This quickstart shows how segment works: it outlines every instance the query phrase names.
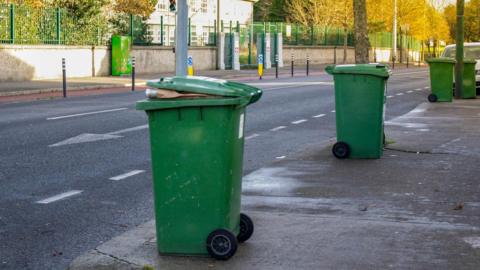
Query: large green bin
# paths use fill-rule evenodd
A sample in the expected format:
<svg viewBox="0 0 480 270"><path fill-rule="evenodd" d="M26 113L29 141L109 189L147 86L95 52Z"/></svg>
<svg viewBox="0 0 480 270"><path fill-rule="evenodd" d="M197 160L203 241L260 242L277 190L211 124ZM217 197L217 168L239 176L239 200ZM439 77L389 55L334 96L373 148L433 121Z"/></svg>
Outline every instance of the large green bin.
<svg viewBox="0 0 480 270"><path fill-rule="evenodd" d="M390 69L386 65L380 64L361 64L357 65L332 65L326 67L326 72L334 75L337 136L337 141L332 150L333 154L338 158L379 158L383 155L384 137L384 116L385 110L387 81L391 73Z"/></svg>
<svg viewBox="0 0 480 270"><path fill-rule="evenodd" d="M246 241L253 232L253 224L248 216L240 213L242 171L244 144L244 131L246 106L258 100L263 93L260 89L243 84L203 77L188 76L167 78L148 82L148 86L159 89L209 95L205 97L195 97L164 99L150 99L137 102L137 109L146 111L149 120L157 235L157 243L159 253L191 255L209 255L218 259L227 259L235 253L238 242Z"/></svg>
<svg viewBox="0 0 480 270"><path fill-rule="evenodd" d="M463 81L463 87L462 98L467 99L471 99L476 98L476 72L475 68L476 64L476 60L468 59L464 59Z"/></svg>
<svg viewBox="0 0 480 270"><path fill-rule="evenodd" d="M111 69L112 76L118 76L131 74L132 71L131 56L130 56L132 44L132 38L128 36L123 36L113 35L111 42L111 56L112 66L111 64L112 71Z"/></svg>
<svg viewBox="0 0 480 270"><path fill-rule="evenodd" d="M428 97L429 102L451 102L453 98L453 80L454 76L453 74L454 68L456 61L451 58L433 58L427 60L430 70L431 93Z"/></svg>

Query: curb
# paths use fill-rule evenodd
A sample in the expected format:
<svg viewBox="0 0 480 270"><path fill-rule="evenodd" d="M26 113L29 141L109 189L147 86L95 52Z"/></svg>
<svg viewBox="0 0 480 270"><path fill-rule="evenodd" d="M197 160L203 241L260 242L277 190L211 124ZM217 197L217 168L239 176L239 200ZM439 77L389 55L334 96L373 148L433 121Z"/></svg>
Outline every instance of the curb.
<svg viewBox="0 0 480 270"><path fill-rule="evenodd" d="M46 88L44 89L26 90L8 91L4 92L0 92L0 97L23 96L25 95L40 94L59 92L63 91L63 88ZM75 91L83 90L102 89L115 88L126 87L131 87L131 84L109 84L105 85L97 85L85 86L67 87L67 91ZM137 86L146 86L146 82L143 82L139 83L134 84Z"/></svg>

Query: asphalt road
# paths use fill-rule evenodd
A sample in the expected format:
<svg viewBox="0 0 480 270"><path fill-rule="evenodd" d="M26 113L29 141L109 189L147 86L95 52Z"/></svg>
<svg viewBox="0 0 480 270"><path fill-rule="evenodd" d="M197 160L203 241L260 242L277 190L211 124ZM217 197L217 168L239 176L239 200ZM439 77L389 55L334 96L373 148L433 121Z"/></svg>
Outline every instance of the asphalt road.
<svg viewBox="0 0 480 270"><path fill-rule="evenodd" d="M153 218L152 204L150 153L146 113L134 109L135 102L144 98L144 93L139 92L74 98L5 105L0 106L0 241L0 269L65 269L73 259L105 241ZM329 75L289 78L251 82L265 90L263 99L248 108L246 125L245 174L265 166L273 161L304 151L312 145L335 137L335 123L333 83ZM425 101L429 92L427 69L398 70L389 81L386 120L406 113Z"/></svg>

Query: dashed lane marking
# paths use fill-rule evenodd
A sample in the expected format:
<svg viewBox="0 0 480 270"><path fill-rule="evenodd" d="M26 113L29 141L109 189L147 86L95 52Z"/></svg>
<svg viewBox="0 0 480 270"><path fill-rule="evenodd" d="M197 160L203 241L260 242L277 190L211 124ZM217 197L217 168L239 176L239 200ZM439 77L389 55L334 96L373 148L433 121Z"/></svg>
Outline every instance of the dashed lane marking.
<svg viewBox="0 0 480 270"><path fill-rule="evenodd" d="M301 119L296 121L291 122L291 123L296 125L299 124L309 121L305 119Z"/></svg>
<svg viewBox="0 0 480 270"><path fill-rule="evenodd" d="M402 93L398 93L395 95L400 96L405 95Z"/></svg>
<svg viewBox="0 0 480 270"><path fill-rule="evenodd" d="M407 93L414 93L412 92L414 91L411 90L407 91Z"/></svg>
<svg viewBox="0 0 480 270"><path fill-rule="evenodd" d="M388 98L393 98L395 96L390 95L388 96L386 97Z"/></svg>
<svg viewBox="0 0 480 270"><path fill-rule="evenodd" d="M244 140L249 140L257 137L261 135L257 134L253 134L244 138L246 139Z"/></svg>
<svg viewBox="0 0 480 270"><path fill-rule="evenodd" d="M65 192L51 197L35 202L38 204L47 204L61 200L65 199L69 197L77 195L83 192L82 190L70 190L72 191Z"/></svg>
<svg viewBox="0 0 480 270"><path fill-rule="evenodd" d="M62 116L48 118L45 120L53 120L64 119L68 118L79 117L88 115L92 115L105 113L121 111L129 109L127 108L119 108L115 109L105 110L89 112L84 113L74 114Z"/></svg>
<svg viewBox="0 0 480 270"><path fill-rule="evenodd" d="M132 176L140 174L146 172L143 170L133 170L133 171L113 177L109 178L110 180L117 181L125 179Z"/></svg>
<svg viewBox="0 0 480 270"><path fill-rule="evenodd" d="M281 130L286 128L286 126L280 126L270 129L270 131L275 131L273 132Z"/></svg>
<svg viewBox="0 0 480 270"><path fill-rule="evenodd" d="M321 114L317 115L311 117L313 118L320 118L325 116L325 114Z"/></svg>

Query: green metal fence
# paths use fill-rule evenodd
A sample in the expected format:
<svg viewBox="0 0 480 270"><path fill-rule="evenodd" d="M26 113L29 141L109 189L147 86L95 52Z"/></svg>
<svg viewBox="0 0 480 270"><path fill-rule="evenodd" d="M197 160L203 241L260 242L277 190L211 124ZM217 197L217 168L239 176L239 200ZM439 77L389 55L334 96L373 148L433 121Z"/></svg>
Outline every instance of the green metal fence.
<svg viewBox="0 0 480 270"><path fill-rule="evenodd" d="M106 43L106 25L102 24L103 18L99 17L93 19L95 23L84 24L73 16L67 13L64 9L54 8L47 8L35 9L30 7L0 4L0 44L48 44L71 45L98 45Z"/></svg>
<svg viewBox="0 0 480 270"><path fill-rule="evenodd" d="M115 18L123 18L124 22L113 25L103 16L91 18L86 23L63 9L53 8L44 8L38 9L25 6L16 6L12 4L0 4L0 44L47 44L70 45L107 45L112 33L118 34L131 35L135 45L152 45L173 46L175 39L175 15L161 16L157 22L140 17L124 14L116 14ZM345 42L349 46L353 46L354 41L352 31L326 26L306 26L298 24L279 22L254 22L245 26L233 21L220 21L220 31L227 33L238 32L240 36L241 64L254 64L256 60L256 44L258 34L271 33L272 39L277 33L282 33L284 45L325 46L343 46ZM195 25L189 22L189 29L188 42L190 46L215 46L217 42L216 28L218 23L214 20L204 25ZM392 48L392 34L387 32L369 34L371 46L375 48ZM398 35L399 48L408 48L419 51L422 43L407 35Z"/></svg>

